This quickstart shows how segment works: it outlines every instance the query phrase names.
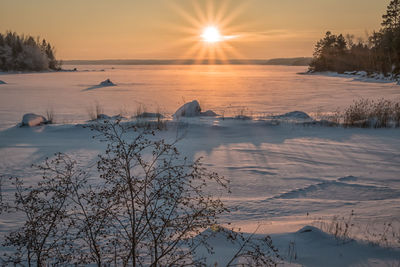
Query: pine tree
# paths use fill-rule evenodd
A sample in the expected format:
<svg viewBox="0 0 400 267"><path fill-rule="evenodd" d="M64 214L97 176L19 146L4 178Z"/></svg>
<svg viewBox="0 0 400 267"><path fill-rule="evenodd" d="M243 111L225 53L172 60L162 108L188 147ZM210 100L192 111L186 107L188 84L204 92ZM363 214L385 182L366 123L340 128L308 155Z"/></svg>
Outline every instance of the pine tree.
<svg viewBox="0 0 400 267"><path fill-rule="evenodd" d="M386 14L382 15L383 20L382 25L383 26L385 30L393 30L399 27L400 19L400 0L392 0L389 5L388 5Z"/></svg>

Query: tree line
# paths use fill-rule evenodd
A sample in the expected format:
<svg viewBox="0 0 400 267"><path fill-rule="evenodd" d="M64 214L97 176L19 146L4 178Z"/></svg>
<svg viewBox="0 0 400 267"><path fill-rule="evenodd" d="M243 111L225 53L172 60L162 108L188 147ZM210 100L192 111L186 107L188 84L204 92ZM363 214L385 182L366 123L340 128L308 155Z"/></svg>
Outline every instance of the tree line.
<svg viewBox="0 0 400 267"><path fill-rule="evenodd" d="M55 48L48 42L45 39L35 38L31 36L19 35L17 33L8 31L4 34L0 34L0 70L5 71L32 71L55 70L60 70L61 66L61 61L58 61L55 57Z"/></svg>
<svg viewBox="0 0 400 267"><path fill-rule="evenodd" d="M333 71L341 73L345 71L365 71L369 73L376 72L382 73L386 75L391 74L400 74L400 0L392 0L388 5L386 13L382 17L381 29L372 33L366 40L360 39L354 42L354 35L332 34L329 30L326 34L325 37L318 41L315 47L312 61L310 64L310 71Z"/></svg>

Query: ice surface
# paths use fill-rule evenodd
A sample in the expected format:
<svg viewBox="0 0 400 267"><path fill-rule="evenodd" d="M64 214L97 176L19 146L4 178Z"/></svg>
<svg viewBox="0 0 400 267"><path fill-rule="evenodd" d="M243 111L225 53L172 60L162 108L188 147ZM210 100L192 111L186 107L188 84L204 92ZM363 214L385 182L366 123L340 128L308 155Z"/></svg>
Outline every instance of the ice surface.
<svg viewBox="0 0 400 267"><path fill-rule="evenodd" d="M180 122L172 121L157 136L171 142L183 136L177 144L179 151L191 161L202 156L206 167L223 175L231 181L232 194L210 190L214 194L218 194L232 211L221 219L241 226L244 231L251 232L261 223L260 234L275 232L272 238L288 262L287 251L290 242L295 241L298 258L294 264L309 266L386 265L400 254L397 250L387 250L357 242L340 245L330 236L314 230L302 232L298 230L321 216L346 215L354 211L360 219L357 224L375 224L399 220L400 210L400 129L364 129L327 127L310 122L309 127L294 123L275 124L254 120L231 120L203 117L189 117ZM40 174L35 174L30 167L32 163L40 163L57 152L67 152L83 166L95 166L97 154L105 149L105 144L92 139L93 132L78 125L88 121L87 107L97 103L102 105L104 114L119 114L123 108L132 115L144 103L150 111L162 110L171 115L182 103L182 98L199 100L205 107L225 116L235 115L245 107L257 114L283 114L297 109L313 116L313 111L332 112L339 108L343 109L360 97L398 99L400 95L399 87L391 83L366 83L347 78L296 74L303 68L295 67L244 66L139 66L112 69L102 66L106 72L71 72L28 74L1 74L8 83L0 86L0 174L20 177L30 185L40 180ZM53 108L58 124L41 127L14 127L24 113L31 112L42 114L49 106ZM105 74L113 80L119 81L118 86L88 91L84 89L103 79ZM0 217L1 235L16 226L21 221L8 215ZM216 241L216 252L232 251L231 247ZM12 194L9 185L3 185L2 191Z"/></svg>
<svg viewBox="0 0 400 267"><path fill-rule="evenodd" d="M157 112L161 109L163 114L171 116L184 103L197 98L203 110L211 110L226 117L234 117L244 109L248 111L243 115L274 115L296 110L305 112L311 116L315 113L334 112L338 109L342 110L352 104L354 100L361 97L373 99L383 98L394 99L400 98L400 89L392 83L366 83L347 78L316 75L297 75L306 67L266 66L120 66L116 69L111 69L111 66L83 66L82 69L105 69L105 72L87 71L14 74L1 74L0 79L8 82L0 87L0 129L7 129L19 122L23 114L30 112L43 115L48 107L54 110L57 122L83 122L89 119L87 108L97 103L101 105L105 114L119 114L123 110L129 117L135 114L139 106L145 105L148 112ZM96 87L92 90L86 90L107 77L113 82L118 81L117 86ZM65 66L72 70L76 66Z"/></svg>

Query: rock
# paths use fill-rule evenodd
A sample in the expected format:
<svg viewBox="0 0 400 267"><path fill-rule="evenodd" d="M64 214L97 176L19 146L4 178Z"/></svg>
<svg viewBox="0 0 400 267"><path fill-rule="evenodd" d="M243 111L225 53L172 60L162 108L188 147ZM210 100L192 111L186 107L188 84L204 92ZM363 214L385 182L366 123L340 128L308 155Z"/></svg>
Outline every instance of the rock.
<svg viewBox="0 0 400 267"><path fill-rule="evenodd" d="M272 118L281 119L311 119L311 118L307 113L300 111L292 111L294 112L289 112L281 115L273 116L272 117Z"/></svg>
<svg viewBox="0 0 400 267"><path fill-rule="evenodd" d="M115 84L109 79L107 79L103 81L98 85L103 86L115 86Z"/></svg>
<svg viewBox="0 0 400 267"><path fill-rule="evenodd" d="M194 100L191 102L186 103L177 110L174 115L175 118L184 117L191 117L200 116L201 114L201 108L197 100Z"/></svg>
<svg viewBox="0 0 400 267"><path fill-rule="evenodd" d="M49 123L43 116L31 113L27 113L29 114L25 114L22 119L21 126L26 126L31 127L38 126Z"/></svg>
<svg viewBox="0 0 400 267"><path fill-rule="evenodd" d="M202 112L201 111L200 116L210 117L214 117L219 115L214 112L215 111L210 110L206 110L208 111Z"/></svg>

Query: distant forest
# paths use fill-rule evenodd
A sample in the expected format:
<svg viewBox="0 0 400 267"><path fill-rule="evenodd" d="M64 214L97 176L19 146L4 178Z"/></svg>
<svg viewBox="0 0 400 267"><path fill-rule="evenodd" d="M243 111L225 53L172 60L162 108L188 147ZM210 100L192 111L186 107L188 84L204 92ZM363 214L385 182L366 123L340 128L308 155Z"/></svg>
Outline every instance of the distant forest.
<svg viewBox="0 0 400 267"><path fill-rule="evenodd" d="M18 35L16 32L8 32L5 34L0 34L0 71L33 71L56 70L60 70L61 66L61 62L56 60L54 47L44 39L42 41L39 37L35 38L31 36Z"/></svg>
<svg viewBox="0 0 400 267"><path fill-rule="evenodd" d="M63 62L66 65L206 65L210 64L223 65L229 64L230 65L275 65L298 66L308 66L313 58L305 57L298 57L296 58L279 58L263 60L261 59L246 59L248 60L234 59L222 60L218 59L212 60L206 59L202 60L186 59L180 59L172 60L174 59L158 60L136 60L132 59L120 60L114 59L116 60L67 60Z"/></svg>
<svg viewBox="0 0 400 267"><path fill-rule="evenodd" d="M347 71L367 71L368 73L377 72L382 73L386 75L391 74L400 74L400 0L392 0L388 6L386 13L382 17L381 30L375 31L365 40L354 41L354 35L348 35L344 36L341 34L335 35L328 31L323 39L316 44L313 59L310 65L310 71L334 71L340 73Z"/></svg>

